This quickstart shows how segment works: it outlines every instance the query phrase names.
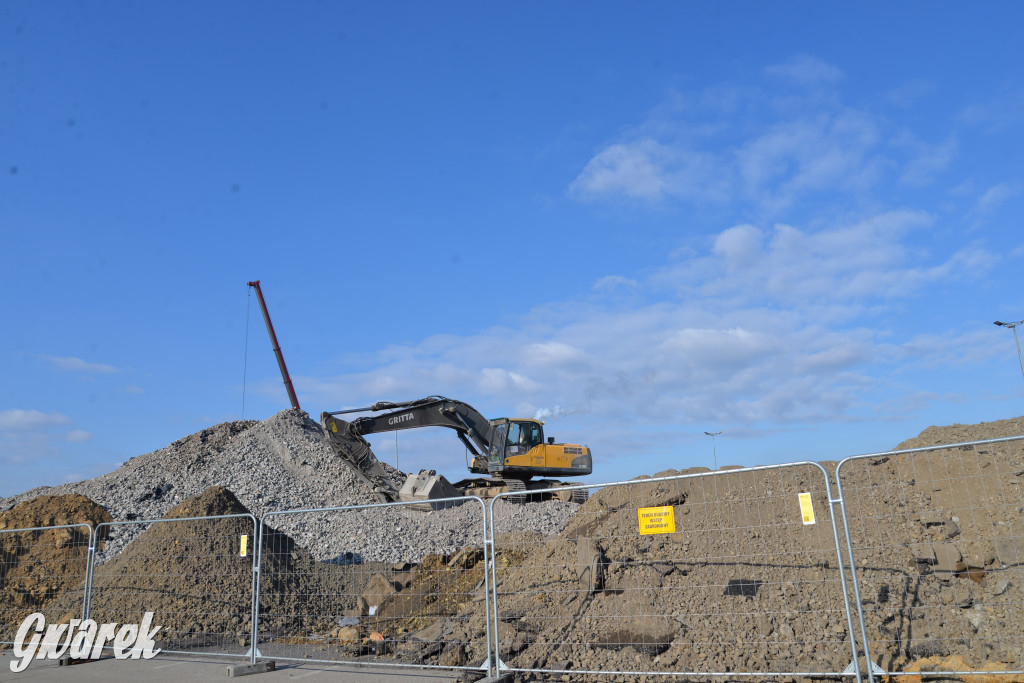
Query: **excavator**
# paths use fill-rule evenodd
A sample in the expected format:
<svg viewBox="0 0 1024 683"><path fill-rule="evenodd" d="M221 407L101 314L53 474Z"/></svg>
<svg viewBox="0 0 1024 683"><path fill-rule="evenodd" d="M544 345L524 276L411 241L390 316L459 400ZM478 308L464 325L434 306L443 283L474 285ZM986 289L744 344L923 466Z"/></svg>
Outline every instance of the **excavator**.
<svg viewBox="0 0 1024 683"><path fill-rule="evenodd" d="M592 456L588 446L555 443L554 438L545 439L542 420L515 418L488 419L467 403L440 396L430 396L422 399L405 402L378 402L369 407L322 413L321 424L332 448L363 482L371 487L382 502L418 502L422 510L432 507L431 500L469 495L487 498L508 491L516 493L506 498L517 503L545 496L544 490L569 485L546 477L586 476L592 473ZM400 489L372 451L364 435L432 426L454 429L473 457L468 466L471 473L488 476L465 479L452 484L432 470L424 470L408 476ZM586 500L586 489L563 492L565 499L581 503ZM381 413L346 421L336 416L360 412Z"/></svg>

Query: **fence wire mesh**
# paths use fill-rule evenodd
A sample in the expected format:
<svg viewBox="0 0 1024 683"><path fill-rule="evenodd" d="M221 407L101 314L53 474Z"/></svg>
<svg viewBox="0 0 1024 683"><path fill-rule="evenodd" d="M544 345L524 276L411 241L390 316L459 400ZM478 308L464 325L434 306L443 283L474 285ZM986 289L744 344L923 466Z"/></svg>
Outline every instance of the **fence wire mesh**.
<svg viewBox="0 0 1024 683"><path fill-rule="evenodd" d="M850 458L839 463L836 473L848 531L848 546L856 579L868 655L877 666L889 674L1019 672L1024 670L1024 467L1024 437L949 445Z"/></svg>
<svg viewBox="0 0 1024 683"><path fill-rule="evenodd" d="M433 511L424 511L403 503L269 513L263 517L260 562L258 621L259 655L276 659L462 669L487 668L490 649L487 614L489 596L485 565L485 506L478 497L433 501ZM365 539L340 536L332 530L366 528L365 518L375 521L379 542L367 544ZM287 530L323 531L323 542L304 549L295 543ZM423 556L421 549L424 539L433 539L439 543L437 552ZM460 537L452 537L453 519L465 531Z"/></svg>
<svg viewBox="0 0 1024 683"><path fill-rule="evenodd" d="M518 533L494 533L494 598L498 655L503 669L555 673L766 675L802 674L841 675L853 658L846 598L838 560L839 548L829 502L828 474L815 463L798 464L651 478L590 488L593 493L561 535L553 539ZM500 525L500 512L495 508L492 523Z"/></svg>
<svg viewBox="0 0 1024 683"><path fill-rule="evenodd" d="M42 612L48 623L68 623L70 619L81 619L84 613L90 541L93 530L89 524L79 524L4 530L0 531L0 644L11 645L24 618L36 612Z"/></svg>
<svg viewBox="0 0 1024 683"><path fill-rule="evenodd" d="M105 523L97 526L97 536L109 535L113 541L124 535L134 540L113 557L99 545L91 576L88 617L98 623L140 624L146 612L153 612L152 627L161 627L155 638L156 646L167 652L247 656L251 642L257 522L250 513L215 516Z"/></svg>

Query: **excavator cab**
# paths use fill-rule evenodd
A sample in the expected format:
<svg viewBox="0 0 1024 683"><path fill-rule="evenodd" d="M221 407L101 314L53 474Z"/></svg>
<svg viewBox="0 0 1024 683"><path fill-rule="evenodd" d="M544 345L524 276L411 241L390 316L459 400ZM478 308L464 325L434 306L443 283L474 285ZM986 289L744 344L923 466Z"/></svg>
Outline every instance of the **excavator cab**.
<svg viewBox="0 0 1024 683"><path fill-rule="evenodd" d="M528 479L534 476L555 476L562 475L577 476L591 473L592 463L589 448L576 445L545 443L542 421L530 419L514 419L502 418L491 421L493 430L488 456L488 469L491 474L502 474Z"/></svg>

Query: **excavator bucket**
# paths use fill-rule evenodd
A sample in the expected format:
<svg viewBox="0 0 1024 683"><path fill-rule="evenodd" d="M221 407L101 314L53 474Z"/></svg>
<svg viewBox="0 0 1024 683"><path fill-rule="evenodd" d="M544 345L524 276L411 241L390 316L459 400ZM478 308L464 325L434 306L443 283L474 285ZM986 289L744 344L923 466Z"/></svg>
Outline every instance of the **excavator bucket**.
<svg viewBox="0 0 1024 683"><path fill-rule="evenodd" d="M324 412L321 416L321 423L329 443L340 458L351 467L356 476L374 490L382 502L396 502L400 499L399 492L385 469L375 456L366 440L350 429L350 423Z"/></svg>
<svg viewBox="0 0 1024 683"><path fill-rule="evenodd" d="M455 501L436 502L440 499L454 498L463 496L462 492L457 489L442 475L437 475L435 470L422 470L417 474L409 474L399 493L400 500L404 502L416 502L420 504L409 506L417 509L426 510L438 509L459 503Z"/></svg>

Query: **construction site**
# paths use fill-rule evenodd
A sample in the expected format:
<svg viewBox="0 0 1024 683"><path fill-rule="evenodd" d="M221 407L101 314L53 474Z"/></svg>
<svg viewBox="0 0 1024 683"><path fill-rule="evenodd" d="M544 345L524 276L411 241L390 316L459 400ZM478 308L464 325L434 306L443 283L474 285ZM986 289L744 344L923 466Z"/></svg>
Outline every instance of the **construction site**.
<svg viewBox="0 0 1024 683"><path fill-rule="evenodd" d="M485 500L476 496L436 499L430 504L380 501L380 490L335 453L326 428L294 408L265 420L221 423L129 461L116 471L90 480L27 492L0 502L0 639L9 647L23 618L37 610L56 622L87 616L98 622L134 623L148 610L162 627L157 642L167 652L226 654L245 662L278 661L366 662L449 669L471 679L502 673L527 680L662 680L664 676L763 676L793 680L832 675L865 678L897 673L1003 683L1022 680L1024 615L1024 419L930 428L886 454L825 463L654 472L623 484L584 486L589 496L504 492ZM406 474L377 462L397 491Z"/></svg>
<svg viewBox="0 0 1024 683"><path fill-rule="evenodd" d="M666 677L873 680L897 676L1011 683L1024 680L1024 418L928 429L887 452L853 456L837 462L797 462L751 467L694 468L646 473L626 482L578 484L572 480L595 471L589 446L554 442L538 419L485 417L467 403L441 396L322 413L318 424L299 405L257 280L254 286L292 408L265 419L220 423L135 458L102 476L0 499L0 646L21 652L26 617L39 612L49 624L137 624L146 613L160 626L154 642L165 653L232 657L246 673L268 672L279 662L344 663L456 672L462 680L660 680ZM366 436L435 426L453 430L465 446L470 477L452 483L431 469L407 474L377 459Z"/></svg>

